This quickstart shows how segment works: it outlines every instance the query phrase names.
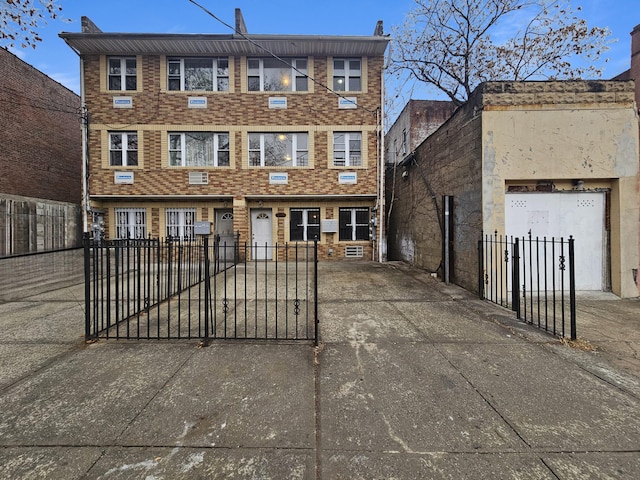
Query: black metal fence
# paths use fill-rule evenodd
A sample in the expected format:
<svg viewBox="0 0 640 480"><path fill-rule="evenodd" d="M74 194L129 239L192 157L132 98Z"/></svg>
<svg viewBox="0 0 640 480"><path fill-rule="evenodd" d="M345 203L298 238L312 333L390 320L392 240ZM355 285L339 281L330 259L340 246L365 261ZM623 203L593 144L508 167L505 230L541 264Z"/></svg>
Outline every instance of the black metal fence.
<svg viewBox="0 0 640 480"><path fill-rule="evenodd" d="M148 239L142 240L124 240L96 243L86 238L84 246L85 270L86 339L108 338L123 339L198 339L309 340L318 341L317 287L317 242L267 246L240 244L237 237L233 245L222 244L217 240L210 242L208 238L192 241Z"/></svg>
<svg viewBox="0 0 640 480"><path fill-rule="evenodd" d="M574 239L555 238L523 237L505 237L496 233L486 236L478 242L478 286L480 297L513 310L516 314L517 318L555 335L564 337L568 334L573 341L577 338L576 327L575 271L574 254Z"/></svg>

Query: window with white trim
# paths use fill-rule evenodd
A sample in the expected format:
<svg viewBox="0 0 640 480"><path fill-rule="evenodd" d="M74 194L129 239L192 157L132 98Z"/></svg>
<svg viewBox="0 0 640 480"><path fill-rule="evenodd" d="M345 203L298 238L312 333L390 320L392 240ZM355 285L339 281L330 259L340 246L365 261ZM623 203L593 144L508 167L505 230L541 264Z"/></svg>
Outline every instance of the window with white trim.
<svg viewBox="0 0 640 480"><path fill-rule="evenodd" d="M301 167L308 166L308 133L248 133L249 152L249 167L279 167L283 166L296 167Z"/></svg>
<svg viewBox="0 0 640 480"><path fill-rule="evenodd" d="M109 162L110 166L138 166L138 135L134 132L109 132Z"/></svg>
<svg viewBox="0 0 640 480"><path fill-rule="evenodd" d="M369 222L370 218L369 208L358 208L339 208L339 241L348 241L369 240L370 238Z"/></svg>
<svg viewBox="0 0 640 480"><path fill-rule="evenodd" d="M249 91L308 91L308 62L306 58L283 58L284 62L275 58L247 58L247 85Z"/></svg>
<svg viewBox="0 0 640 480"><path fill-rule="evenodd" d="M405 155L407 153L408 145L407 146L408 142L407 130L405 129L403 129L402 134L402 142L401 146L402 150L401 151L402 155Z"/></svg>
<svg viewBox="0 0 640 480"><path fill-rule="evenodd" d="M195 239L194 226L196 219L196 208L170 208L166 210L166 233L167 237L183 239L184 240L191 240Z"/></svg>
<svg viewBox="0 0 640 480"><path fill-rule="evenodd" d="M137 62L135 57L110 57L107 59L108 67L108 90L124 91L137 90Z"/></svg>
<svg viewBox="0 0 640 480"><path fill-rule="evenodd" d="M146 220L146 210L141 208L116 208L115 211L116 238L121 239L143 239L147 237Z"/></svg>
<svg viewBox="0 0 640 480"><path fill-rule="evenodd" d="M358 167L362 166L362 134L359 132L335 132L333 136L333 165L339 167L343 166L352 167Z"/></svg>
<svg viewBox="0 0 640 480"><path fill-rule="evenodd" d="M168 90L175 91L229 91L229 62L228 57L216 57L212 58L167 58L167 72L168 76L167 83Z"/></svg>
<svg viewBox="0 0 640 480"><path fill-rule="evenodd" d="M314 208L292 208L290 211L290 241L312 241L320 238L320 209Z"/></svg>
<svg viewBox="0 0 640 480"><path fill-rule="evenodd" d="M335 58L333 61L333 90L338 91L361 91L362 89L361 71L362 67L362 62L360 58Z"/></svg>
<svg viewBox="0 0 640 480"><path fill-rule="evenodd" d="M229 133L199 132L173 132L169 134L169 165L177 167L207 166L212 167L230 166L229 155Z"/></svg>

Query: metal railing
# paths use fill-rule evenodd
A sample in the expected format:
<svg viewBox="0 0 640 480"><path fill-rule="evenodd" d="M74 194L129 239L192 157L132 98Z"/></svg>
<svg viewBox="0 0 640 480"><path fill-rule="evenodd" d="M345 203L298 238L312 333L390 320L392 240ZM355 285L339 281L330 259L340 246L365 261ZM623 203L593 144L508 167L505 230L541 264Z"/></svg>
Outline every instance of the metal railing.
<svg viewBox="0 0 640 480"><path fill-rule="evenodd" d="M555 335L563 337L567 336L567 322L571 340L577 339L576 325L575 269L574 254L574 239L535 237L509 237L498 235L496 231L493 235L486 235L478 243L478 287L480 298L487 300L513 310L517 318Z"/></svg>
<svg viewBox="0 0 640 480"><path fill-rule="evenodd" d="M197 241L146 239L95 243L85 239L85 336L87 340L102 338L129 339L192 339L313 340L317 345L318 337L317 291L317 242L270 245L239 244L237 235L233 245L221 244L217 237L212 243L206 237Z"/></svg>

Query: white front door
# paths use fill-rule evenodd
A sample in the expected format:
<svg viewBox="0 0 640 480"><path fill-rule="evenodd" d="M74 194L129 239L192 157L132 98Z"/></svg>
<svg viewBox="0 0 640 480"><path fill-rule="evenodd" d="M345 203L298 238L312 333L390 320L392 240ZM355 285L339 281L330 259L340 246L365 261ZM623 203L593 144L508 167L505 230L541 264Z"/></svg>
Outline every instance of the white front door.
<svg viewBox="0 0 640 480"><path fill-rule="evenodd" d="M251 216L252 246L252 258L255 260L272 259L271 247L272 245L272 213L271 209L251 209Z"/></svg>
<svg viewBox="0 0 640 480"><path fill-rule="evenodd" d="M215 234L219 236L219 242L220 260L225 261L233 261L235 248L234 247L235 238L233 230L233 209L216 209L215 213L216 215Z"/></svg>
<svg viewBox="0 0 640 480"><path fill-rule="evenodd" d="M605 194L601 192L529 193L514 193L506 193L505 228L507 236L527 237L530 230L533 239L546 237L547 239L563 237L567 241L571 235L575 240L575 262L576 290L603 290L605 265L605 232L604 228ZM564 254L569 255L567 246Z"/></svg>

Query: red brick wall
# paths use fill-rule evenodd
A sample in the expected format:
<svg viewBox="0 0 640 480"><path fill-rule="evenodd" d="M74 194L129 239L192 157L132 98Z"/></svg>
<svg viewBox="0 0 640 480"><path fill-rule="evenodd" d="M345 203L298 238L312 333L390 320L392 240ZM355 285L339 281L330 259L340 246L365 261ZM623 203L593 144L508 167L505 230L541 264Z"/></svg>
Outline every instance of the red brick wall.
<svg viewBox="0 0 640 480"><path fill-rule="evenodd" d="M77 113L80 107L80 97L4 49L0 49L0 77L2 81L0 89L0 141L3 153L0 157L0 194L16 195L79 204L81 200L82 179L81 146L81 126Z"/></svg>

